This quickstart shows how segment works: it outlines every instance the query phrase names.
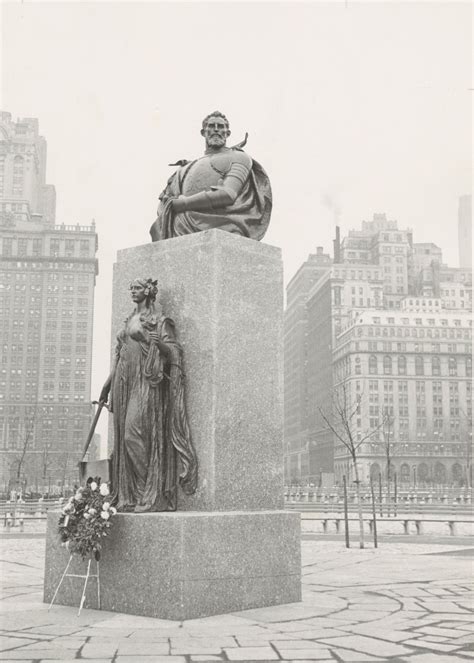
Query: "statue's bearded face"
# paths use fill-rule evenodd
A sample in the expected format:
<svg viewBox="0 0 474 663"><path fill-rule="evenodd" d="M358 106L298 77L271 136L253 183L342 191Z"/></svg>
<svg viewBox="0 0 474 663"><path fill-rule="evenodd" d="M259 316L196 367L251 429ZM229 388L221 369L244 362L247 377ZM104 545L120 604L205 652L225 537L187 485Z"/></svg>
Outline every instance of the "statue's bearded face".
<svg viewBox="0 0 474 663"><path fill-rule="evenodd" d="M216 148L225 146L227 138L230 134L230 131L227 123L222 117L216 116L212 116L207 120L205 128L201 132L205 139L206 143L206 147L211 147Z"/></svg>

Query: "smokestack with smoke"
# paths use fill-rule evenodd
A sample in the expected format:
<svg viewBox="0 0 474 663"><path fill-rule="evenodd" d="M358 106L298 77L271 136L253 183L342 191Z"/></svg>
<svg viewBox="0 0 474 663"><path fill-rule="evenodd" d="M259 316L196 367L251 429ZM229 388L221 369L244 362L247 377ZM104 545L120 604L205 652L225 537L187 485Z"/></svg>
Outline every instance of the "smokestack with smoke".
<svg viewBox="0 0 474 663"><path fill-rule="evenodd" d="M321 201L322 205L333 212L334 225L336 226L340 225L341 212L341 208L334 196L327 192L324 192L321 197Z"/></svg>

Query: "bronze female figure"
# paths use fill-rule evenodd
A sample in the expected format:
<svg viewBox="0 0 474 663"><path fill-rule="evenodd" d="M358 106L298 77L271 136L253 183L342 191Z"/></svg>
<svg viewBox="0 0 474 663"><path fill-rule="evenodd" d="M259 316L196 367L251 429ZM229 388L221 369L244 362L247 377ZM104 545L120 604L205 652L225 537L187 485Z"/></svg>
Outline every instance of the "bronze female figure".
<svg viewBox="0 0 474 663"><path fill-rule="evenodd" d="M117 337L117 343L112 371L101 392L100 400L106 402L111 392L110 408L114 418L114 449L112 461L112 500L119 511L174 511L177 507L177 484L188 494L195 492L197 480L197 458L191 442L185 409L181 346L176 339L174 323L170 318L161 316L155 304L157 293L157 282L150 279L135 279L130 286L132 299L136 306L125 322ZM182 470L178 480L178 460L181 464Z"/></svg>

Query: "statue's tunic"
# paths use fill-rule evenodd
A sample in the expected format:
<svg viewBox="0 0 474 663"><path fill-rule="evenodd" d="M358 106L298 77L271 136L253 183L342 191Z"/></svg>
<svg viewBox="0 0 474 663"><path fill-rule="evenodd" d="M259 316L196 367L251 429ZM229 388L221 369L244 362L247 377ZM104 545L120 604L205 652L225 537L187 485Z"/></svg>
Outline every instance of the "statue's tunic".
<svg viewBox="0 0 474 663"><path fill-rule="evenodd" d="M169 180L167 186L160 196L160 204L158 208L158 217L150 231L153 241L164 239L216 228L258 240L262 239L268 227L272 205L272 195L269 180L263 168L242 151L237 149L229 149L219 153L205 156L195 161L187 163L176 171ZM226 178L238 178L242 186L234 202L228 206L201 211L185 211L174 214L166 202L181 195L188 196L226 186Z"/></svg>

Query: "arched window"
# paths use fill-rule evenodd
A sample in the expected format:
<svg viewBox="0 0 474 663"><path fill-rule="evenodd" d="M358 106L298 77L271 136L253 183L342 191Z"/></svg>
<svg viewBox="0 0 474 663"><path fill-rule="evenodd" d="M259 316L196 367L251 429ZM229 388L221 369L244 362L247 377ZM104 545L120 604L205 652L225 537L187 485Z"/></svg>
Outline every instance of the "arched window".
<svg viewBox="0 0 474 663"><path fill-rule="evenodd" d="M389 355L385 355L383 360L383 364L384 374L391 374L392 372L392 360L390 356Z"/></svg>
<svg viewBox="0 0 474 663"><path fill-rule="evenodd" d="M369 358L369 374L377 374L377 357L374 355L370 355Z"/></svg>
<svg viewBox="0 0 474 663"><path fill-rule="evenodd" d="M456 463L452 465L451 473L452 477L452 481L456 483L460 483L462 480L463 476L463 472L462 467L459 463Z"/></svg>
<svg viewBox="0 0 474 663"><path fill-rule="evenodd" d="M427 464L423 462L418 466L417 471L417 478L421 483L425 483L428 482L429 476L429 468Z"/></svg>
<svg viewBox="0 0 474 663"><path fill-rule="evenodd" d="M435 465L434 471L435 483L443 485L446 484L447 478L447 473L446 468L442 463L438 462Z"/></svg>
<svg viewBox="0 0 474 663"><path fill-rule="evenodd" d="M435 376L439 376L440 374L440 358L437 356L433 356L432 359L432 375Z"/></svg>
<svg viewBox="0 0 474 663"><path fill-rule="evenodd" d="M377 480L381 473L381 469L379 464L377 463L373 463L370 468L370 476L371 480Z"/></svg>
<svg viewBox="0 0 474 663"><path fill-rule="evenodd" d="M402 356L398 356L398 374L401 375L406 375L406 357Z"/></svg>
<svg viewBox="0 0 474 663"><path fill-rule="evenodd" d="M467 357L466 360L466 376L468 377L472 377L472 357Z"/></svg>
<svg viewBox="0 0 474 663"><path fill-rule="evenodd" d="M402 483L409 483L410 481L410 468L408 464L405 463L401 465L400 472L400 479Z"/></svg>
<svg viewBox="0 0 474 663"><path fill-rule="evenodd" d="M452 376L456 376L457 374L457 359L454 357L449 357L448 363L449 369L449 375Z"/></svg>
<svg viewBox="0 0 474 663"><path fill-rule="evenodd" d="M417 355L415 358L415 374L418 375L424 375L424 360L423 356Z"/></svg>

